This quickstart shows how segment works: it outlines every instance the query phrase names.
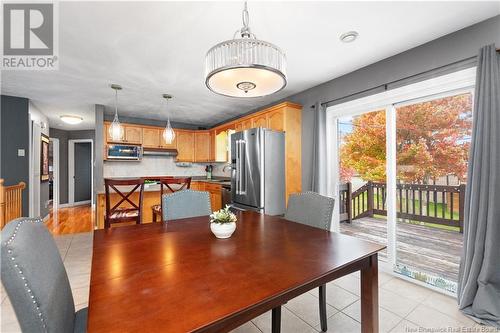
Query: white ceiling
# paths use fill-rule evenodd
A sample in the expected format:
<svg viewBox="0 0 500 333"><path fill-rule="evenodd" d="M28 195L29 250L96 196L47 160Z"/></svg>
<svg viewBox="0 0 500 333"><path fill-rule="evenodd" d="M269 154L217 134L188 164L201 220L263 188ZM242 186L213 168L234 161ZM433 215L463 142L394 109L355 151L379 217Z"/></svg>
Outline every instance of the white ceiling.
<svg viewBox="0 0 500 333"><path fill-rule="evenodd" d="M171 120L202 125L211 125L280 99L488 18L500 14L499 2L312 2L249 2L250 26L258 38L277 44L286 52L288 64L288 86L278 94L256 99L233 99L212 94L204 85L204 57L207 50L220 41L232 38L234 32L241 27L241 2L60 2L59 41L59 71L3 71L1 93L30 98L35 105L50 118L50 127L62 128L87 129L94 127L94 104L113 105L113 92L109 87L110 82L121 84L124 89L119 96L119 114L152 119L166 119L166 110L161 108L161 93L169 93L175 96L170 104ZM72 127L61 123L58 117L63 114L81 115L85 120L82 124ZM347 45L339 41L340 34L352 30L358 31L360 36L356 42Z"/></svg>

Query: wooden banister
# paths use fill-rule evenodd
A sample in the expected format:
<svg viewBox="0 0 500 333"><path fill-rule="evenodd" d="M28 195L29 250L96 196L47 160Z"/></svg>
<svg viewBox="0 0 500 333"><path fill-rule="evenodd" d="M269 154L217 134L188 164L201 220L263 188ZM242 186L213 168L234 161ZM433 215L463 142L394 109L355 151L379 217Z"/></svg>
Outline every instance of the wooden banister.
<svg viewBox="0 0 500 333"><path fill-rule="evenodd" d="M3 228L5 224L14 219L22 216L22 191L26 186L25 182L21 182L16 185L8 186L4 186L4 179L0 179L0 228Z"/></svg>

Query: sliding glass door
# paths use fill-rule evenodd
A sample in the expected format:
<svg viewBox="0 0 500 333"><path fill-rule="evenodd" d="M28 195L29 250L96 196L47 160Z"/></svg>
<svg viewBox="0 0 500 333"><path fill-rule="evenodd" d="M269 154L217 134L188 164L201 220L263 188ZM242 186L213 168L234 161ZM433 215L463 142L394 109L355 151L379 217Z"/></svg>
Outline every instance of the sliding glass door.
<svg viewBox="0 0 500 333"><path fill-rule="evenodd" d="M337 199L333 230L388 246L386 250L379 255L386 268L408 278L451 292L456 292L459 262L463 241L463 221L467 166L472 124L472 94L475 75L474 68L432 79L331 107L327 111L328 155L330 175L329 194Z"/></svg>
<svg viewBox="0 0 500 333"><path fill-rule="evenodd" d="M338 129L338 140L340 183L339 189L340 201L340 232L387 246L386 194L385 190L386 170L386 132L385 109L368 112L354 116L340 117L337 123ZM380 259L387 261L387 249L380 252Z"/></svg>
<svg viewBox="0 0 500 333"><path fill-rule="evenodd" d="M462 245L464 198L466 182L468 153L472 128L472 95L469 91L436 98L428 97L418 101L402 103L395 106L396 118L396 191L397 200L396 247L396 262L395 269L398 273L455 293Z"/></svg>

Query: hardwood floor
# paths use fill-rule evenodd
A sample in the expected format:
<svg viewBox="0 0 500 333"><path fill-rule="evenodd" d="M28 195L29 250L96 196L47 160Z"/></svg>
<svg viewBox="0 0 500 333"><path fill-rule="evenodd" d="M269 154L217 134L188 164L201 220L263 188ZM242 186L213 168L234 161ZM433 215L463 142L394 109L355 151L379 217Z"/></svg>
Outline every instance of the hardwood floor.
<svg viewBox="0 0 500 333"><path fill-rule="evenodd" d="M58 235L88 232L92 231L94 228L94 215L90 205L81 205L83 206L78 206L58 209L55 213L51 211L49 218L45 224L49 230L54 235Z"/></svg>

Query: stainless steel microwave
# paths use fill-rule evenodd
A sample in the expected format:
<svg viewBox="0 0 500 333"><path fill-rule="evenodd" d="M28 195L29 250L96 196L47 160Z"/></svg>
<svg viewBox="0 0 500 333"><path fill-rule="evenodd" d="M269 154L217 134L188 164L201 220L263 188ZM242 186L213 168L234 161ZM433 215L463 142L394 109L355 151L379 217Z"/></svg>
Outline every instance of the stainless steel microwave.
<svg viewBox="0 0 500 333"><path fill-rule="evenodd" d="M143 150L141 146L131 145L109 144L107 146L106 155L108 160L141 160L143 155Z"/></svg>

